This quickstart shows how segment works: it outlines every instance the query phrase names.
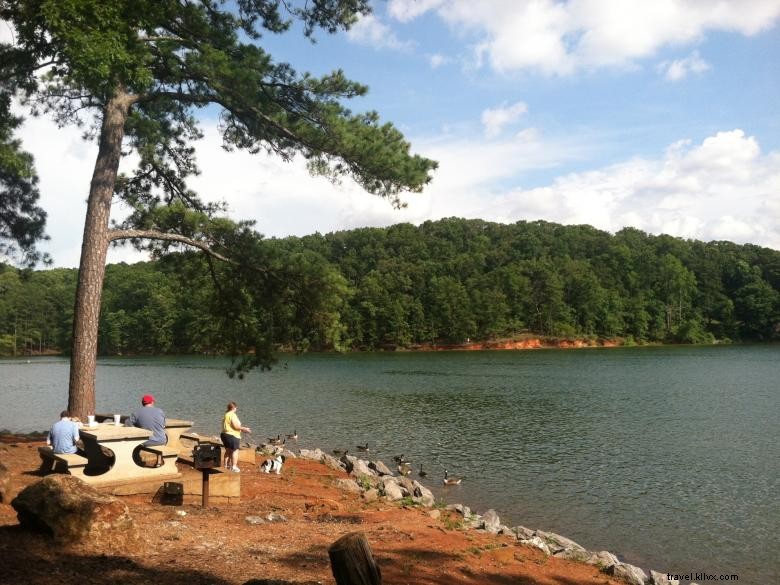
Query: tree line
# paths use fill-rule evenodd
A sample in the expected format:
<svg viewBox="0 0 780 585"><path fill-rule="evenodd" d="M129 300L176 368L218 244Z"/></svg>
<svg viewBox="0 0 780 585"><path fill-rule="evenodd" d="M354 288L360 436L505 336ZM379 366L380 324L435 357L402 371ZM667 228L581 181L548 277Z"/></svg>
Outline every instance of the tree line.
<svg viewBox="0 0 780 585"><path fill-rule="evenodd" d="M539 221L508 224L452 218L415 225L407 224L257 241L245 259L215 267L208 259L190 252L168 255L156 261L108 265L100 317L98 350L101 355L195 353L250 354L262 347L375 350L512 338L528 334L547 337L623 339L624 343L746 341L768 341L780 339L780 252L754 245L686 240L665 235L655 236L628 227L613 235L586 225L568 226ZM22 270L2 265L0 279L0 354L19 355L56 350L70 351L76 269ZM263 339L246 340L245 331L259 332Z"/></svg>

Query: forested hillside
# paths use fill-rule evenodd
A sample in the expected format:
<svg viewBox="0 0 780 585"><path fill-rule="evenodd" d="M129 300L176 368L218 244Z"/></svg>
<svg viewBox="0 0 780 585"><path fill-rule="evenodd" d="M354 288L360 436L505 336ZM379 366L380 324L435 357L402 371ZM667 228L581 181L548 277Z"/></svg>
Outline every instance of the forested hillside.
<svg viewBox="0 0 780 585"><path fill-rule="evenodd" d="M276 342L301 347L351 349L403 348L425 343L448 343L516 337L525 334L558 337L621 338L627 343L660 342L707 343L717 340L768 341L780 339L780 251L749 245L685 240L668 236L653 236L629 227L613 235L588 226L565 226L544 222L520 222L509 225L452 218L415 226L408 224L266 241L267 253L279 264L294 263L296 278L304 280L312 273L311 306L296 301L254 315L251 308L237 308L234 319L260 319ZM232 349L206 316L205 307L219 298L221 287L231 285L210 274L207 261L188 253L153 262L108 266L100 328L101 354L227 352ZM68 351L76 270L21 271L0 265L0 354L9 355L56 349ZM268 295L286 295L268 278Z"/></svg>

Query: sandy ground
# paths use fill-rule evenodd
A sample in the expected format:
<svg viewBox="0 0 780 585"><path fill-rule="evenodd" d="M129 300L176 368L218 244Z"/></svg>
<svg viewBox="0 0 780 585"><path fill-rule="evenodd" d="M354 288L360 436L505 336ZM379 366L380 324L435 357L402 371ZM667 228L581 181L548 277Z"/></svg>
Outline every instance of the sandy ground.
<svg viewBox="0 0 780 585"><path fill-rule="evenodd" d="M317 462L288 459L281 476L263 474L245 464L241 474L241 503L204 508L199 505L167 506L152 502L149 496L123 496L145 539L144 552L125 556L85 555L64 549L47 536L22 530L8 501L0 505L0 583L9 585L120 584L157 585L242 584L251 579L277 579L334 584L326 548L344 534L356 531L365 533L386 584L450 585L619 584L592 566L544 556L540 551L518 544L514 538L458 528L457 518L431 517L431 510L381 502L366 503L359 495L347 493L333 485L336 477L348 477ZM12 438L0 446L0 461L11 471L10 496L19 492L24 486L39 480L37 448L41 442L17 442ZM280 521L268 521L272 514L284 516Z"/></svg>

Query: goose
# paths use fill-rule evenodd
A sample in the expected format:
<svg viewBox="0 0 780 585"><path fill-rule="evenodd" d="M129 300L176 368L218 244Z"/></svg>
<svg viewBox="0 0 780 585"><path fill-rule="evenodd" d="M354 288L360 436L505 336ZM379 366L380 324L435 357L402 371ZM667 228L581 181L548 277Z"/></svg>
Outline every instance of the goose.
<svg viewBox="0 0 780 585"><path fill-rule="evenodd" d="M448 472L445 468L443 483L443 485L458 485L460 484L462 480L461 478L450 477L448 476Z"/></svg>
<svg viewBox="0 0 780 585"><path fill-rule="evenodd" d="M360 451L369 452L370 450L367 442L363 447L363 445L359 445L357 446L357 450Z"/></svg>
<svg viewBox="0 0 780 585"><path fill-rule="evenodd" d="M336 448L332 450L332 453L337 456L342 455L346 455L347 451L348 450Z"/></svg>
<svg viewBox="0 0 780 585"><path fill-rule="evenodd" d="M402 455L392 457L397 464L401 464L409 462L405 459L405 458L404 454L400 454Z"/></svg>
<svg viewBox="0 0 780 585"><path fill-rule="evenodd" d="M275 438L269 438L269 443L274 446L281 446L285 444L286 440L281 438L281 435L276 435L278 436L274 439Z"/></svg>
<svg viewBox="0 0 780 585"><path fill-rule="evenodd" d="M418 472L418 475L421 477L425 477L427 476L427 472L423 470L423 468L422 464L420 464L420 468Z"/></svg>
<svg viewBox="0 0 780 585"><path fill-rule="evenodd" d="M410 475L412 470L410 465L407 463L401 463L398 467L398 471L400 475L406 476Z"/></svg>
<svg viewBox="0 0 780 585"><path fill-rule="evenodd" d="M288 434L287 433L286 438L289 439L296 441L298 440L298 435L297 430L294 430L292 434Z"/></svg>

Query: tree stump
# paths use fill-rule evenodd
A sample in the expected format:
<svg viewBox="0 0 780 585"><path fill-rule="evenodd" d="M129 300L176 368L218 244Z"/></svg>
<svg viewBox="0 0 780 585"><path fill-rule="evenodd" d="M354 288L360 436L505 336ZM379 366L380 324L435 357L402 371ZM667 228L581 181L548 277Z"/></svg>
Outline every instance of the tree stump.
<svg viewBox="0 0 780 585"><path fill-rule="evenodd" d="M354 532L341 537L330 546L328 550L333 574L337 585L381 585L381 573L373 558L369 544L364 533Z"/></svg>

